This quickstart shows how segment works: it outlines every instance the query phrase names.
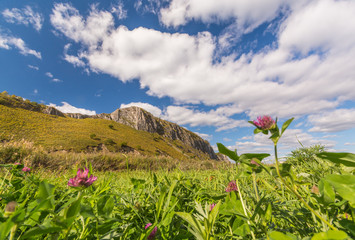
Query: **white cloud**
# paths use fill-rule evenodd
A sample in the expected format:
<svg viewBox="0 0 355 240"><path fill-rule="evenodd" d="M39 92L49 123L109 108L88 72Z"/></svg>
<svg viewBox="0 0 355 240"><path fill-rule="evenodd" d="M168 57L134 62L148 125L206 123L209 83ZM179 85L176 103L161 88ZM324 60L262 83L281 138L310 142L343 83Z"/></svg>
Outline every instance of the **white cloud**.
<svg viewBox="0 0 355 240"><path fill-rule="evenodd" d="M96 112L92 110L87 110L82 108L78 108L73 106L66 102L61 102L62 104L62 106L61 106L51 103L47 106L53 107L64 113L78 113L86 115L96 115Z"/></svg>
<svg viewBox="0 0 355 240"><path fill-rule="evenodd" d="M47 72L44 74L50 78L53 78L53 74L49 72Z"/></svg>
<svg viewBox="0 0 355 240"><path fill-rule="evenodd" d="M327 112L325 112L321 114L309 115L308 120L314 127L309 130L309 131L314 132L336 132L346 130L353 128L355 128L355 109L338 109L333 111Z"/></svg>
<svg viewBox="0 0 355 240"><path fill-rule="evenodd" d="M164 112L163 118L170 121L174 122L180 125L189 125L193 127L196 126L216 126L217 130L215 131L220 131L238 127L245 127L251 125L247 121L241 120L235 120L229 117L231 115L223 114L225 108L221 109L212 110L208 112L204 112L191 109L187 107L177 106L168 106Z"/></svg>
<svg viewBox="0 0 355 240"><path fill-rule="evenodd" d="M163 33L156 30L141 27L130 30L124 26L114 27L111 14L94 8L85 20L76 9L67 4L56 4L51 19L53 26L69 38L83 45L79 56L86 61L91 70L109 74L125 82L134 79L139 79L142 88L148 88L148 94L159 97L168 96L180 104L201 103L208 105L231 104L240 112L246 112L251 119L260 114L267 114L284 118L318 113L336 108L342 101L355 99L355 64L353 60L355 56L355 21L355 1L341 1L326 0L294 3L277 32L278 38L274 44L256 53L243 54L236 59L234 55L226 56L217 62L213 61L218 40L206 31L193 36L179 33ZM280 1L262 1L259 5L255 5L256 1L235 3L231 1L204 1L199 10L195 5L200 1L173 1L167 11L172 11L170 25L183 24L190 19L199 19L205 22L223 21L235 17L246 33L259 24L275 17L284 3ZM216 125L218 121L227 121L230 116L214 113L201 113L188 109L172 107L169 118L192 126L199 123ZM223 126L219 126L219 130L235 127L242 123L228 122ZM186 116L195 115L191 120L182 118L174 112L180 112ZM190 3L189 8L185 8L186 2Z"/></svg>
<svg viewBox="0 0 355 240"><path fill-rule="evenodd" d="M284 134L281 138L278 144L278 150L284 154L287 154L290 150L298 148L303 146L308 147L314 145L322 145L326 147L327 151L335 146L336 142L335 141L322 138L316 138L300 129L287 129ZM273 142L268 138L271 136L258 133L260 134L253 135L250 140L249 137L245 138L246 141L238 141L232 146L227 147L232 150L237 149L239 154L250 152L263 152L273 154Z"/></svg>
<svg viewBox="0 0 355 240"><path fill-rule="evenodd" d="M347 142L343 144L346 146L355 146L355 142Z"/></svg>
<svg viewBox="0 0 355 240"><path fill-rule="evenodd" d="M71 55L68 54L68 51L71 46L71 44L66 44L64 47L64 55L63 59L68 62L75 66L76 67L85 67L86 64L85 63L81 58L77 56Z"/></svg>
<svg viewBox="0 0 355 240"><path fill-rule="evenodd" d="M64 82L62 80L55 78L53 78L52 81L53 82L57 83L62 82Z"/></svg>
<svg viewBox="0 0 355 240"><path fill-rule="evenodd" d="M138 102L131 102L133 103L126 104L122 104L121 103L120 108L125 108L133 106L139 107L149 112L155 116L161 118L162 116L162 112L159 108L148 103Z"/></svg>
<svg viewBox="0 0 355 240"><path fill-rule="evenodd" d="M15 8L9 9L5 9L2 13L3 16L6 21L10 23L22 24L27 25L25 26L31 25L38 31L40 31L42 27L44 19L42 15L40 13L34 12L30 6L26 6L25 8L21 9Z"/></svg>
<svg viewBox="0 0 355 240"><path fill-rule="evenodd" d="M113 16L110 12L104 11L98 11L95 5L92 5L90 13L86 20L83 19L78 10L69 4L65 3L55 3L53 11L50 16L50 20L52 24L58 31L62 33L67 37L72 39L76 42L81 42L87 45L91 45L96 44L103 39L107 35L107 31L114 26Z"/></svg>
<svg viewBox="0 0 355 240"><path fill-rule="evenodd" d="M111 13L117 14L116 15L120 20L123 19L127 18L127 10L124 9L124 5L122 1L123 0L119 0L116 5L112 6L111 11Z"/></svg>
<svg viewBox="0 0 355 240"><path fill-rule="evenodd" d="M28 67L37 71L39 70L39 67L31 65L28 65Z"/></svg>
<svg viewBox="0 0 355 240"><path fill-rule="evenodd" d="M0 32L0 48L3 48L9 50L13 47L18 49L20 53L21 54L26 56L28 55L32 55L40 59L41 59L41 53L34 50L28 48L23 40L20 38L12 37L14 36L2 35Z"/></svg>
<svg viewBox="0 0 355 240"><path fill-rule="evenodd" d="M287 2L283 0L259 0L239 1L221 0L217 1L213 0L172 0L168 8L164 8L160 10L161 20L165 25L176 27L180 25L185 25L188 21L195 20L199 20L205 23L223 22L234 18L238 26L235 26L243 32L249 32L265 21L269 21L276 17L280 8Z"/></svg>
<svg viewBox="0 0 355 240"><path fill-rule="evenodd" d="M214 137L212 135L203 133L195 132L194 133L198 135L205 140L209 141Z"/></svg>
<svg viewBox="0 0 355 240"><path fill-rule="evenodd" d="M33 94L36 95L38 94L38 90L36 89L34 89Z"/></svg>

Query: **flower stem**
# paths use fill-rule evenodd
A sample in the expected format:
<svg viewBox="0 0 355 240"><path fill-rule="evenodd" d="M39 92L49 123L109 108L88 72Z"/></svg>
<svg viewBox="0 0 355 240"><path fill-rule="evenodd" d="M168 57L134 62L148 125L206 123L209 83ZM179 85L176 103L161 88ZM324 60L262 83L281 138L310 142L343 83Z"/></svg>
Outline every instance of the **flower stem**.
<svg viewBox="0 0 355 240"><path fill-rule="evenodd" d="M328 225L331 229L335 230L339 230L337 228L332 225L318 213L317 212L313 210L313 208L309 206L305 200L296 192L297 191L290 186L289 186L282 176L281 176L279 168L279 163L277 153L277 143L275 143L274 146L275 157L276 165L275 163L277 173L283 184L304 204L307 209L308 209L324 223Z"/></svg>
<svg viewBox="0 0 355 240"><path fill-rule="evenodd" d="M248 218L248 215L246 209L243 199L241 192L241 189L239 188L239 184L237 179L236 181L238 192L242 205L245 216ZM255 239L256 239L254 234L252 230L250 230L251 232L252 238ZM251 225L250 220L249 222L249 218L247 221L247 222L249 226Z"/></svg>
<svg viewBox="0 0 355 240"><path fill-rule="evenodd" d="M256 180L256 175L254 171L253 171L252 175L253 179L253 184L254 188L257 201L258 203L260 199L257 185Z"/></svg>

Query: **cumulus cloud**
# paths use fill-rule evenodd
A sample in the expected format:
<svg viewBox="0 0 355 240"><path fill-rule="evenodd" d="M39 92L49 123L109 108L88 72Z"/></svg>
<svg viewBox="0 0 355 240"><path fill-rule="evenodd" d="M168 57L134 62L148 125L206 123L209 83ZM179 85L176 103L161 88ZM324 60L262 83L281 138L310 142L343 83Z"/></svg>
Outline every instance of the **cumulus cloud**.
<svg viewBox="0 0 355 240"><path fill-rule="evenodd" d="M149 112L155 116L158 117L162 117L162 110L159 108L148 103L138 102L131 102L133 103L126 104L122 104L121 103L120 108L125 108L134 106L139 107Z"/></svg>
<svg viewBox="0 0 355 240"><path fill-rule="evenodd" d="M41 59L41 53L31 49L27 47L24 41L20 38L12 37L14 36L5 35L0 32L0 48L3 48L9 50L12 48L16 48L19 50L20 54L27 56L28 55L32 55L40 59Z"/></svg>
<svg viewBox="0 0 355 240"><path fill-rule="evenodd" d="M333 111L327 112L320 114L311 115L308 117L308 121L314 126L308 131L313 132L336 132L346 130L353 128L355 128L355 109L338 109Z"/></svg>
<svg viewBox="0 0 355 240"><path fill-rule="evenodd" d="M221 108L207 112L200 111L181 106L168 106L165 110L163 118L181 125L189 125L193 127L198 126L213 126L217 127L216 131L220 131L234 128L239 127L245 127L251 125L247 121L243 120L236 120L229 117L231 115L228 111L228 114L225 114L225 108Z"/></svg>
<svg viewBox="0 0 355 240"><path fill-rule="evenodd" d="M40 31L42 27L44 19L42 15L40 13L34 12L32 8L30 6L26 6L26 7L22 9L15 8L9 9L5 9L2 13L3 16L5 20L6 21L10 23L21 24L27 25L25 26L31 25L38 31Z"/></svg>
<svg viewBox="0 0 355 240"><path fill-rule="evenodd" d="M161 20L166 26L171 26L175 27L183 25L192 20L198 20L207 23L223 22L234 18L236 22L236 28L243 32L250 32L262 23L266 21L269 21L276 17L280 8L285 5L285 1L281 0L259 0L239 1L221 0L217 1L213 0L173 0L167 8L163 8L160 10Z"/></svg>
<svg viewBox="0 0 355 240"><path fill-rule="evenodd" d="M84 108L78 108L73 106L66 102L61 102L62 105L61 106L51 103L47 106L53 107L64 113L78 113L86 115L96 115L96 112L92 110L82 109Z"/></svg>
<svg viewBox="0 0 355 240"><path fill-rule="evenodd" d="M109 74L124 82L139 79L142 88L147 88L150 95L161 97L168 96L180 104L193 104L202 103L207 105L226 104L233 104L238 111L245 112L251 118L261 114L267 114L283 118L317 113L334 109L344 100L355 100L355 64L353 60L355 56L355 17L355 1L343 1L326 0L322 1L301 1L292 5L278 30L276 42L256 53L244 53L237 58L233 55L224 57L215 63L214 56L218 40L208 32L203 32L193 35L178 33L166 33L141 27L132 30L122 25L115 27L110 12L100 11L93 7L87 18L82 17L75 8L68 4L56 4L51 15L51 21L56 30L82 45L81 58L86 60L91 70ZM193 19L199 19L204 22L224 21L233 16L246 33L265 21L269 21L279 14L284 1L235 1L204 1L202 5L196 0L183 1L173 0L168 8L161 9L162 19L171 11L171 18L162 21L171 26L177 26ZM193 126L198 123L214 124L218 121L227 121L228 117L211 112L207 114L183 107L174 106L166 109L168 118ZM219 130L239 126L243 123L232 122L219 126ZM198 116L199 122L193 117L183 119L177 113Z"/></svg>
<svg viewBox="0 0 355 240"><path fill-rule="evenodd" d="M47 72L44 74L50 78L53 78L53 74L49 72Z"/></svg>
<svg viewBox="0 0 355 240"><path fill-rule="evenodd" d="M331 149L335 146L336 142L335 141L323 138L316 138L300 129L288 129L284 134L280 140L278 149L282 152L286 150L298 148L303 146L306 147L319 144L325 146L327 150ZM269 139L269 135L260 134L256 134L248 138L244 138L245 141L238 141L233 145L227 147L232 150L237 149L239 154L254 152L258 152L260 153L264 152L269 153L273 153L273 142Z"/></svg>

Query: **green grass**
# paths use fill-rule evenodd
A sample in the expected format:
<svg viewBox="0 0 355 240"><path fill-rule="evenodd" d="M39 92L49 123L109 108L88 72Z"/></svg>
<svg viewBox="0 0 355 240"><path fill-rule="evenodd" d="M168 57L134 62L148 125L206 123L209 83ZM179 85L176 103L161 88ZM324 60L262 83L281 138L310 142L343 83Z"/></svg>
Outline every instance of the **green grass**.
<svg viewBox="0 0 355 240"><path fill-rule="evenodd" d="M52 151L57 151L62 150L78 152L87 152L105 149L111 152L125 152L134 150L142 155L149 156L153 156L160 155L185 160L193 158L202 159L208 159L208 155L203 153L184 144L180 141L175 141L162 137L157 134L153 134L143 131L139 131L125 125L117 123L113 121L101 119L75 119L67 117L60 117L27 110L20 108L16 108L0 105L0 138L3 140L9 140L16 141L25 140L33 143L37 146L42 146L46 149Z"/></svg>

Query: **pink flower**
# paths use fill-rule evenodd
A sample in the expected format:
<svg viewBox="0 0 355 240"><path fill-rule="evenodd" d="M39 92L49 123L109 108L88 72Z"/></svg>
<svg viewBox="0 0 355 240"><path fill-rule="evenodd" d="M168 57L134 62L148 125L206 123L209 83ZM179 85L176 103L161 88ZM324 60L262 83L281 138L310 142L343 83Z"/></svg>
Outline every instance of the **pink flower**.
<svg viewBox="0 0 355 240"><path fill-rule="evenodd" d="M93 182L97 180L97 177L96 177L92 175L89 178L88 175L89 171L87 168L83 169L79 168L77 172L77 175L73 178L69 179L68 184L68 186L75 187L87 187L91 185L92 185Z"/></svg>
<svg viewBox="0 0 355 240"><path fill-rule="evenodd" d="M257 166L260 166L260 164L254 160L251 160L250 163Z"/></svg>
<svg viewBox="0 0 355 240"><path fill-rule="evenodd" d="M210 210L211 212L216 205L216 203L212 203L211 205L210 203Z"/></svg>
<svg viewBox="0 0 355 240"><path fill-rule="evenodd" d="M157 230L157 226L154 227L154 228L147 238L148 240L152 240L154 239L158 229ZM153 224L149 223L145 226L145 229L149 228L149 227Z"/></svg>
<svg viewBox="0 0 355 240"><path fill-rule="evenodd" d="M259 116L256 121L255 119L253 122L257 128L261 129L262 130L269 130L274 128L275 126L275 121L269 116L262 116L264 117Z"/></svg>
<svg viewBox="0 0 355 240"><path fill-rule="evenodd" d="M28 167L25 167L21 170L24 172L30 172L32 170Z"/></svg>
<svg viewBox="0 0 355 240"><path fill-rule="evenodd" d="M238 191L238 188L235 181L231 181L228 185L226 189L224 190L227 192Z"/></svg>

